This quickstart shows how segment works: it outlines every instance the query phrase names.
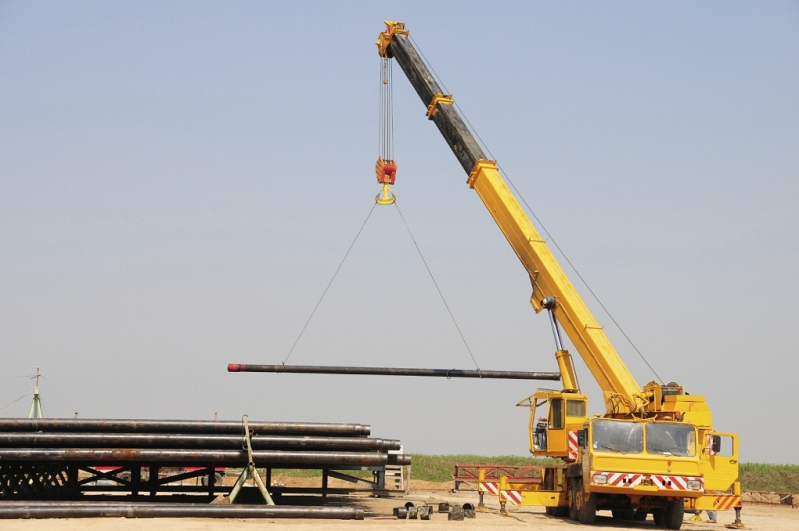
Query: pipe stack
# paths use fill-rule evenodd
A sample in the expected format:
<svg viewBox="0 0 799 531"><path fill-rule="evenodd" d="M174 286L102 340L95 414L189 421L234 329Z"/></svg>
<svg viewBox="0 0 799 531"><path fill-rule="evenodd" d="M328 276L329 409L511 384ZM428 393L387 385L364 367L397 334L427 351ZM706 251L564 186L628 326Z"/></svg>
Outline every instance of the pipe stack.
<svg viewBox="0 0 799 531"><path fill-rule="evenodd" d="M176 489L167 486L153 471L169 469L184 471L188 468L201 469L210 478L211 490L205 487L206 494L224 490L218 485L213 489L214 470L246 467L249 461L243 422L229 421L141 420L121 419L0 419L0 477L11 478L0 485L0 500L57 498L69 499L78 493L97 489L78 477L78 470L106 470L104 477L101 472L97 479L109 479L111 490L152 493ZM249 421L252 459L257 468L309 468L333 470L410 464L410 456L399 454L400 441L369 437L371 429L368 425ZM125 476L108 470L125 470Z"/></svg>

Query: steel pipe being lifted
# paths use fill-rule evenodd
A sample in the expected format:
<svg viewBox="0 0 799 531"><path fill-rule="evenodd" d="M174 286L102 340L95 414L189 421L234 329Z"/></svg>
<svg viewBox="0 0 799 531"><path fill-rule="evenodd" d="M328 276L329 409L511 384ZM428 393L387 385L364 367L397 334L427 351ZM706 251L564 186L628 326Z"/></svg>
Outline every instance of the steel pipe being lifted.
<svg viewBox="0 0 799 531"><path fill-rule="evenodd" d="M92 449L76 448L1 448L0 453L0 462L17 462L22 461L33 463L58 461L79 462L90 464L119 464L129 462L200 464L213 462L215 466L242 466L248 464L248 452L244 450L182 449L96 448ZM322 467L334 468L342 465L360 466L409 465L412 456L401 454L329 452L318 452L253 450L252 454L253 460L260 467L279 465Z"/></svg>
<svg viewBox="0 0 799 531"><path fill-rule="evenodd" d="M463 378L510 379L539 380L560 380L560 373L554 372L499 371L493 370L428 369L422 368L398 368L364 367L322 366L272 365L262 365L240 364L230 363L228 367L228 372L260 372L283 373L324 374L400 376Z"/></svg>
<svg viewBox="0 0 799 531"><path fill-rule="evenodd" d="M244 440L242 435L153 434L131 433L11 432L0 432L0 447L32 448L159 448L242 449ZM251 439L252 449L289 450L376 451L399 450L401 446L401 441L361 437L323 437L264 435L255 434Z"/></svg>
<svg viewBox="0 0 799 531"><path fill-rule="evenodd" d="M97 517L154 518L200 517L209 518L269 518L333 519L364 520L364 511L363 507L318 507L219 505L201 504L149 503L57 502L2 502L0 506L0 519L80 518Z"/></svg>
<svg viewBox="0 0 799 531"><path fill-rule="evenodd" d="M93 432L107 433L111 432L126 433L144 432L173 433L243 433L243 424L239 421L155 420L111 419L0 419L0 432L42 431ZM338 436L350 437L367 436L372 432L370 426L359 424L275 422L262 422L250 421L249 426L256 434Z"/></svg>

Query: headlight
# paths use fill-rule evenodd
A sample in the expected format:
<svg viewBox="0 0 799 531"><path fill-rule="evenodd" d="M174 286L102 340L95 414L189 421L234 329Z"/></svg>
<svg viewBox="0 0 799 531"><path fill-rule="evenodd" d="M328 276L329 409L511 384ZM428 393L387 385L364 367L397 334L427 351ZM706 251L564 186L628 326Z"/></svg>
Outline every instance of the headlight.
<svg viewBox="0 0 799 531"><path fill-rule="evenodd" d="M604 474L594 474L592 477L592 482L595 484L603 484L601 485L607 484L607 476Z"/></svg>
<svg viewBox="0 0 799 531"><path fill-rule="evenodd" d="M689 480L686 484L687 488L690 490L701 490L702 488L701 482L696 480Z"/></svg>

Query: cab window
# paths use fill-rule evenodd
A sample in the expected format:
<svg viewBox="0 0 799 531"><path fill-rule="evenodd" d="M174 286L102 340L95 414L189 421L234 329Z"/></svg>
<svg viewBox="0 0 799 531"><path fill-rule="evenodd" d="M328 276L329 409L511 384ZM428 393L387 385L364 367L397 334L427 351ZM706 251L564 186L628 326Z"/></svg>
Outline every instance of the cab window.
<svg viewBox="0 0 799 531"><path fill-rule="evenodd" d="M591 437L592 447L595 451L602 452L611 452L625 454L643 452L643 429L641 423L607 420L597 420L592 423L592 432Z"/></svg>
<svg viewBox="0 0 799 531"><path fill-rule="evenodd" d="M549 429L564 429L563 404L563 399L559 398L552 398L550 404L549 425Z"/></svg>
<svg viewBox="0 0 799 531"><path fill-rule="evenodd" d="M571 417L586 417L586 402L583 400L566 400L566 416Z"/></svg>
<svg viewBox="0 0 799 531"><path fill-rule="evenodd" d="M696 455L696 434L695 429L691 426L679 424L659 423L650 423L646 425L646 452L654 454L684 456L692 456Z"/></svg>

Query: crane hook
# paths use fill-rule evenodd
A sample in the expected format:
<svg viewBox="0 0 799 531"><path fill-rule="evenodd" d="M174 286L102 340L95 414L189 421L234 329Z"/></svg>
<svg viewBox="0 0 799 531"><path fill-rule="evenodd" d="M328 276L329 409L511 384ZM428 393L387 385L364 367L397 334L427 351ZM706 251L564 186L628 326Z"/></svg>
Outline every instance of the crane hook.
<svg viewBox="0 0 799 531"><path fill-rule="evenodd" d="M378 157L376 165L376 173L377 181L383 185L381 192L375 198L377 203L381 205L389 205L395 203L396 199L389 186L394 184L396 177L397 166L394 160L385 160L381 157Z"/></svg>

